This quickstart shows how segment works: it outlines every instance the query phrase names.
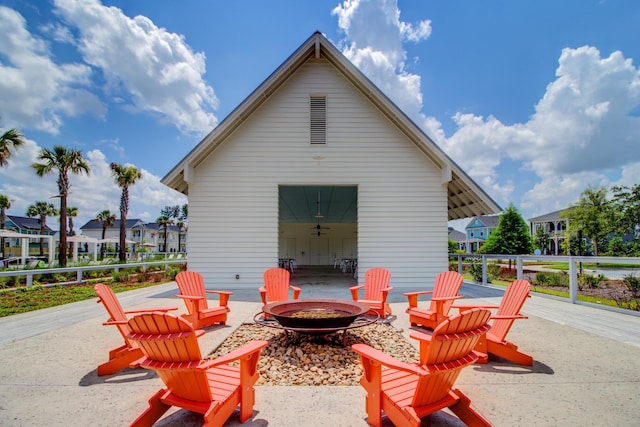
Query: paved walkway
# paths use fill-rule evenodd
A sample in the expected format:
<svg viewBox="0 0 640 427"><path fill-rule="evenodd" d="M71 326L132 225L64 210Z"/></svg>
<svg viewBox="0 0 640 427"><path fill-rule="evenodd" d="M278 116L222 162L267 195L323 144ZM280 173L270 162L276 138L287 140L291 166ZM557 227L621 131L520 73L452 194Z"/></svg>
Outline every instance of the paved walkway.
<svg viewBox="0 0 640 427"><path fill-rule="evenodd" d="M534 295L525 305L523 311L530 319L516 322L508 337L536 359L533 367L521 367L497 361L464 369L456 385L471 397L473 406L497 426L560 426L571 425L616 426L638 425L640 413L636 395L640 384L640 317L571 304ZM127 425L146 407L146 401L162 384L152 372L128 369L112 376L98 377L95 372L96 365L106 360L108 350L119 345L121 340L115 329L101 326L108 316L96 299L0 319L0 425L14 426ZM254 417L242 425L234 414L224 426L367 426L362 387L286 387L258 386L256 390ZM250 321L261 306L257 291L235 289L230 304L231 310L228 327L212 328L200 341L204 353L209 353L242 323ZM184 312L183 302L173 297L177 289L174 283L117 294L125 309L173 306L179 307L178 313ZM500 289L464 284L461 292L469 304L481 302L499 303L502 293ZM350 298L345 285L302 284L302 297ZM392 324L408 335L409 327L405 313L406 301L401 294L409 289L394 289L391 302L396 318ZM201 418L188 412L172 410L158 425L165 426L200 426ZM434 426L460 426L460 422L445 411L428 420Z"/></svg>

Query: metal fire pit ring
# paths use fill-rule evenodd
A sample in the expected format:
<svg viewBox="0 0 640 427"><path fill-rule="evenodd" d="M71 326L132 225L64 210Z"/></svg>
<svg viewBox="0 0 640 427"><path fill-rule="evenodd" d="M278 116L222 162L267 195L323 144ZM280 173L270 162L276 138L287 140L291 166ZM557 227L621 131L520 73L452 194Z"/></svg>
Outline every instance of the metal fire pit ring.
<svg viewBox="0 0 640 427"><path fill-rule="evenodd" d="M324 299L305 299L281 301L267 304L263 307L263 311L254 315L254 322L266 326L284 330L288 341L288 331L308 335L326 335L342 331L342 337L343 345L346 346L347 336L346 331L375 323L380 317L378 313L370 309L367 305L351 301ZM303 311L323 311L330 310L340 315L326 318L321 317L315 318L292 317L293 314Z"/></svg>

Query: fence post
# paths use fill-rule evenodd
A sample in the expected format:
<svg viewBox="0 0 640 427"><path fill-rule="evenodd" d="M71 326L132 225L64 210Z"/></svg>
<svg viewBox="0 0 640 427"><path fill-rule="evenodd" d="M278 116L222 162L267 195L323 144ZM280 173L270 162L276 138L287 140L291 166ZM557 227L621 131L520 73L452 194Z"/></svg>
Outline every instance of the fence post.
<svg viewBox="0 0 640 427"><path fill-rule="evenodd" d="M82 274L82 270L80 269L79 268L76 272L76 282L79 284L83 283Z"/></svg>
<svg viewBox="0 0 640 427"><path fill-rule="evenodd" d="M482 255L481 259L482 261L482 285L486 285L485 286L488 284L487 279L487 259L485 255Z"/></svg>
<svg viewBox="0 0 640 427"><path fill-rule="evenodd" d="M31 288L33 283L33 274L31 273L27 273L26 276L26 286L27 288Z"/></svg>
<svg viewBox="0 0 640 427"><path fill-rule="evenodd" d="M458 264L458 272L461 276L463 274L463 270L462 255L458 254L457 256Z"/></svg>
<svg viewBox="0 0 640 427"><path fill-rule="evenodd" d="M517 279L519 280L523 279L523 260L521 256L516 256L517 274Z"/></svg>
<svg viewBox="0 0 640 427"><path fill-rule="evenodd" d="M569 260L569 299L572 304L576 304L577 299L578 288L577 271L576 263L570 255Z"/></svg>

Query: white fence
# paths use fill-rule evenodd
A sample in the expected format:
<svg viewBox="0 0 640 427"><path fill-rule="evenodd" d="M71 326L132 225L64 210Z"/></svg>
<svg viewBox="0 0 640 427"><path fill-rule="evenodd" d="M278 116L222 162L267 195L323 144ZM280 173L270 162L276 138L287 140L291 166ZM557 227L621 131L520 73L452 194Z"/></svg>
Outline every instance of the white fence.
<svg viewBox="0 0 640 427"><path fill-rule="evenodd" d="M523 279L524 262L547 264L562 262L566 262L569 266L569 301L575 304L578 300L578 277L581 263L590 264L599 264L628 265L636 269L631 269L615 268L605 270L610 274L604 274L610 278L620 278L626 274L634 274L636 271L640 276L640 258L634 257L604 257L582 256L545 256L523 255L491 255L469 254L449 254L449 259L457 259L458 265L458 272L462 274L463 263L469 263L471 259L480 259L482 264L482 285L488 285L487 276L488 272L487 265L487 260L492 259L501 260L507 263L511 260L515 262L516 268L517 279ZM595 269L591 269L586 272L600 274L601 270Z"/></svg>

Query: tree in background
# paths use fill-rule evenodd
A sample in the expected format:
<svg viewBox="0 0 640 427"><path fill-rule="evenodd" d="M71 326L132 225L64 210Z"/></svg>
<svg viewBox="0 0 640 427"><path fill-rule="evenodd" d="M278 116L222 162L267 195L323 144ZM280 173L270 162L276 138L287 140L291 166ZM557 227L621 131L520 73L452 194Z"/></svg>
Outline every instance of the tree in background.
<svg viewBox="0 0 640 427"><path fill-rule="evenodd" d="M53 204L43 201L38 201L34 204L29 206L26 211L26 217L39 217L40 223L40 234L43 235L45 234L46 226L46 218L50 216L52 217L59 215ZM44 239L40 237L40 246L39 248L41 257L44 256ZM49 252L55 249L53 248L49 248Z"/></svg>
<svg viewBox="0 0 640 427"><path fill-rule="evenodd" d="M166 242L167 236L167 226L175 224L178 226L178 252L180 252L181 242L181 228L185 224L181 221L182 215L182 210L180 205L174 205L172 206L166 206L162 209L160 219L165 219L166 218L170 220L170 222L165 224L164 225L157 220L155 221L164 227L165 235L165 247L164 251L167 252L168 251Z"/></svg>
<svg viewBox="0 0 640 427"><path fill-rule="evenodd" d="M608 190L603 186L596 187L589 187L582 192L578 202L567 209L560 213L560 217L565 217L568 221L568 234L573 237L578 236L579 244L582 245L582 238L588 238L593 242L594 248L594 255L598 256L599 248L606 244L607 238L614 227L616 214L607 198Z"/></svg>
<svg viewBox="0 0 640 427"><path fill-rule="evenodd" d="M168 252L167 241L168 227L173 224L173 220L168 216L164 214L161 215L161 216L157 218L155 222L164 229L164 243L163 252Z"/></svg>
<svg viewBox="0 0 640 427"><path fill-rule="evenodd" d="M9 197L3 194L0 194L0 229L5 229L6 223L6 210L11 207L11 203ZM2 246L1 250L1 254L2 258L5 258L4 247L4 237L0 239L0 245Z"/></svg>
<svg viewBox="0 0 640 427"><path fill-rule="evenodd" d="M542 254L546 256L549 246L551 240L551 236L545 227L540 226L536 229L534 237L534 245L539 248Z"/></svg>
<svg viewBox="0 0 640 427"><path fill-rule="evenodd" d="M59 263L61 267L65 267L67 259L67 201L70 189L69 173L75 174L90 173L89 166L83 157L81 151L74 149L68 149L62 146L55 145L52 151L46 148L42 148L37 157L40 163L36 162L31 165L37 176L41 177L56 170L58 171L58 195L55 195L60 198L60 207L59 211L60 219L60 242Z"/></svg>
<svg viewBox="0 0 640 427"><path fill-rule="evenodd" d="M188 213L188 204L181 205L181 210L180 215L176 224L179 233L178 236L178 247L180 253L182 250L181 241L181 237L182 231L187 229Z"/></svg>
<svg viewBox="0 0 640 427"><path fill-rule="evenodd" d="M640 224L640 183L632 187L620 186L616 186L612 187L613 196L612 203L613 212L620 216L615 220L616 232L621 235L633 234L634 241L640 237L638 227Z"/></svg>
<svg viewBox="0 0 640 427"><path fill-rule="evenodd" d="M67 207L66 212L67 212L68 224L68 232L69 236L74 236L75 234L74 227L73 218L78 216L79 211L77 207ZM70 252L73 253L73 248L74 243L72 242L70 245Z"/></svg>
<svg viewBox="0 0 640 427"><path fill-rule="evenodd" d="M101 240L104 240L106 238L106 234L107 228L114 226L116 218L115 215L111 214L109 210L103 210L97 214L94 220L102 223L102 234ZM105 247L106 245L102 242L100 252L101 250L101 259L103 259L105 254Z"/></svg>
<svg viewBox="0 0 640 427"><path fill-rule="evenodd" d="M506 210L501 215L496 230L490 234L483 245L478 252L486 254L504 254L509 255L530 254L532 250L532 245L531 238L527 224L518 211L511 203Z"/></svg>
<svg viewBox="0 0 640 427"><path fill-rule="evenodd" d="M125 244L126 240L126 219L129 207L129 187L142 177L141 171L132 165L123 165L115 163L111 163L110 166L117 185L122 189L120 204L120 219L119 252L119 258L120 262L126 262L126 248Z"/></svg>
<svg viewBox="0 0 640 427"><path fill-rule="evenodd" d="M0 136L0 167L8 165L8 160L12 154L12 150L23 145L25 141L24 142L23 135L17 129L13 128L6 131Z"/></svg>

